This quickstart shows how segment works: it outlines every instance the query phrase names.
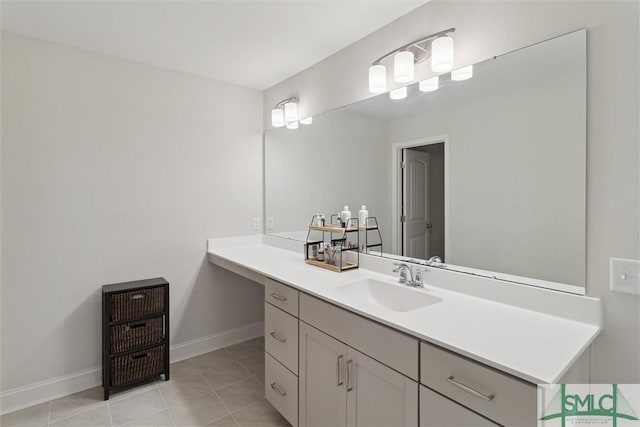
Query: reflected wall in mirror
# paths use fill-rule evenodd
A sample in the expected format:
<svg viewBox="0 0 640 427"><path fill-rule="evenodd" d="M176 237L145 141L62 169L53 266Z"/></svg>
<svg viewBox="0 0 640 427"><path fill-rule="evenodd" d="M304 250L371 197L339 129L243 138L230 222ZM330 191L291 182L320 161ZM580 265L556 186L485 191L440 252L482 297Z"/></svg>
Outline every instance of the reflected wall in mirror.
<svg viewBox="0 0 640 427"><path fill-rule="evenodd" d="M440 88L433 92L420 92L417 84L409 86L407 99L393 101L385 94L313 117L313 124L296 130L276 129L265 133L265 216L273 218L273 227L268 233L304 241L307 227L314 213L335 214L348 204L355 218L361 205L366 205L370 216L375 216L380 224L383 248L371 248L384 256L426 259L437 255L452 269L554 288L554 283L570 285L565 289L579 293L585 282L586 107L586 30L581 30L503 55L474 65L472 79L453 82L449 74L440 75Z"/></svg>

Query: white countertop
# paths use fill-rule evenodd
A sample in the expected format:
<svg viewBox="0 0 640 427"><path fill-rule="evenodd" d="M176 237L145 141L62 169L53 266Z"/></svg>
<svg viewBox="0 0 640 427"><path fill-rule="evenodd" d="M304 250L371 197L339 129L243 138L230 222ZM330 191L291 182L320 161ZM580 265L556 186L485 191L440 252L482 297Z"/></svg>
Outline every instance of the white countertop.
<svg viewBox="0 0 640 427"><path fill-rule="evenodd" d="M235 243L229 238L209 241L209 260L215 263L218 258L292 286L302 291L428 342L438 345L475 360L533 383L556 383L578 358L600 332L600 325L576 320L449 290L426 284L424 289L419 289L414 292L426 292L443 300L435 304L407 312L394 312L363 301L355 301L346 297L338 288L361 279L370 278L397 284L392 276L378 273L363 268L337 273L306 264L302 254L268 245L256 239L239 238ZM549 293L545 293L543 298L549 298ZM587 298L579 296L570 296L574 298Z"/></svg>

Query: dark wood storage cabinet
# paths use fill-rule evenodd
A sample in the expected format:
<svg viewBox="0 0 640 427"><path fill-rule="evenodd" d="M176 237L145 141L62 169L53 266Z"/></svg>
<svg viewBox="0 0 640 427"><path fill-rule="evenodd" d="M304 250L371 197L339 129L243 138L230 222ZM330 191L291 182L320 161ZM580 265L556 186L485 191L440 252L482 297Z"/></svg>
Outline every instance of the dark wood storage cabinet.
<svg viewBox="0 0 640 427"><path fill-rule="evenodd" d="M169 381L169 284L163 277L143 280L104 285L102 289L103 335L103 377L104 399L108 401L111 389L132 385L163 373L165 380Z"/></svg>

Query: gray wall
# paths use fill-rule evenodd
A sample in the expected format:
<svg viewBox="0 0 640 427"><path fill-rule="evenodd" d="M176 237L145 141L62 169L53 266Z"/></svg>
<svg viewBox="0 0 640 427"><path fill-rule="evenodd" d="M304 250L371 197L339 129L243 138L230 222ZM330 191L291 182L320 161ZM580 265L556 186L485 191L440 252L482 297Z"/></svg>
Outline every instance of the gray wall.
<svg viewBox="0 0 640 427"><path fill-rule="evenodd" d="M171 338L175 345L263 320L263 289L206 261L206 238L251 233L251 217L262 215L262 96L260 92L71 48L2 33L2 367L2 391L99 366L101 346L100 331L101 318L100 291L101 284L164 275L171 283Z"/></svg>
<svg viewBox="0 0 640 427"><path fill-rule="evenodd" d="M640 258L640 210L639 133L637 119L640 114L638 95L639 54L638 3L609 1L591 2L542 2L508 1L500 2L432 1L310 68L265 91L263 116L266 128L269 122L270 107L287 96L297 95L300 99L300 113L302 117L316 114L369 97L367 86L367 69L375 58L388 51L426 34L455 26L456 67L470 64L583 27L588 29L587 190L587 294L603 299L604 330L592 347L592 382L640 383L640 305L638 297L609 292L609 257ZM431 76L430 71L418 70L416 80ZM541 343L541 351L553 351Z"/></svg>

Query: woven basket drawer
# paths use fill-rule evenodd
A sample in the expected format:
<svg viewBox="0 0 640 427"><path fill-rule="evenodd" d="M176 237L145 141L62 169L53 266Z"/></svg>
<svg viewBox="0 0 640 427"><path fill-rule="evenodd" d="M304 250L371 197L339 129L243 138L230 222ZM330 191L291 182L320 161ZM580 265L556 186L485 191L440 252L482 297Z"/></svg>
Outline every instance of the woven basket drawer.
<svg viewBox="0 0 640 427"><path fill-rule="evenodd" d="M165 287L156 287L126 292L116 293L111 296L111 321L116 322L124 320L132 319L155 314L162 314L164 310L164 305Z"/></svg>
<svg viewBox="0 0 640 427"><path fill-rule="evenodd" d="M111 354L120 353L135 349L136 348L148 346L156 344L161 344L164 338L163 329L163 316L140 321L136 321L117 325L111 327L111 346L110 350Z"/></svg>
<svg viewBox="0 0 640 427"><path fill-rule="evenodd" d="M111 361L111 386L118 386L136 382L145 378L162 373L164 368L164 346L159 346L154 348L138 352L113 357Z"/></svg>

